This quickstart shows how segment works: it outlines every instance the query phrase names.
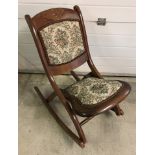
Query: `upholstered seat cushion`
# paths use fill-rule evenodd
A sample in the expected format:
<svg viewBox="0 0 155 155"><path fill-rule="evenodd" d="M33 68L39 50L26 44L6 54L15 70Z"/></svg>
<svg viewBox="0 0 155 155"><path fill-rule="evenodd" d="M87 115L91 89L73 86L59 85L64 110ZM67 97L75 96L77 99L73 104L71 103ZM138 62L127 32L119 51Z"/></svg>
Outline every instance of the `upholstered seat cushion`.
<svg viewBox="0 0 155 155"><path fill-rule="evenodd" d="M89 105L96 104L102 101L107 99L109 97L113 95L121 88L122 84L121 82L117 81L108 80L96 78L94 77L88 77L90 78L86 78L70 86L66 89L67 93L77 98L82 104Z"/></svg>

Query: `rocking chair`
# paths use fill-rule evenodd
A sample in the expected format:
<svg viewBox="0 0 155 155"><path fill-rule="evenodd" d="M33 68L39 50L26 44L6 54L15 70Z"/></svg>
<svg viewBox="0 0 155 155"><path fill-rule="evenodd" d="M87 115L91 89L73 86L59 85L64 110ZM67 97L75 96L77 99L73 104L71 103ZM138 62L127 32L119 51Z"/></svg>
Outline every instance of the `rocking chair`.
<svg viewBox="0 0 155 155"><path fill-rule="evenodd" d="M34 87L35 90L52 115L61 127L70 135L73 140L83 148L85 146L86 140L82 127L87 122L97 115L105 111L110 110L114 111L118 116L124 114L124 113L118 104L129 94L131 88L129 84L123 81L105 80L97 70L94 65L90 55L84 23L82 15L79 7L75 5L73 9L63 8L53 8L39 13L32 18L28 15L24 15L27 22L31 32L41 60L43 66L49 81L51 85L54 90L54 92L46 98L44 97L38 87ZM77 131L77 134L73 133L73 132L58 116L54 110L48 103L57 96L64 107L68 113ZM60 89L54 80L54 76L62 74L66 72L70 72L73 77L75 78L76 82L70 86L64 89ZM73 70L78 67L85 63L86 61L92 71L86 75L81 79L78 76ZM77 115L84 117L83 121L79 122Z"/></svg>

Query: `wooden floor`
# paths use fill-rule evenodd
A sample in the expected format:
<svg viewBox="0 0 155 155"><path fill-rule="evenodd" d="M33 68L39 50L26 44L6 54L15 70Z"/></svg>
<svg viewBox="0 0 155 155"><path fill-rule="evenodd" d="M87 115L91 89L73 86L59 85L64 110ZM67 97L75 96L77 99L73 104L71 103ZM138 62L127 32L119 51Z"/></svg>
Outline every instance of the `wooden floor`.
<svg viewBox="0 0 155 155"><path fill-rule="evenodd" d="M135 78L128 77L124 78L120 77L105 77L108 79L120 79L126 81L130 83L132 87L132 91L126 100L122 102L121 106L126 114L122 117L118 117L112 112L107 112L96 117L84 126L83 127L88 142L87 143L84 149L81 149L59 126L51 116L33 89L34 86L39 86L45 93L45 95L49 93L47 92L52 90L45 75L43 74L19 74L19 155L136 155L135 150L136 144L135 139L136 119L135 112L136 114L135 93ZM68 125L69 127L73 128L67 114L56 97L53 103L56 111L61 112L60 115ZM56 78L57 83L62 87L66 87L66 84L70 84L74 82L72 78L68 76L61 76Z"/></svg>

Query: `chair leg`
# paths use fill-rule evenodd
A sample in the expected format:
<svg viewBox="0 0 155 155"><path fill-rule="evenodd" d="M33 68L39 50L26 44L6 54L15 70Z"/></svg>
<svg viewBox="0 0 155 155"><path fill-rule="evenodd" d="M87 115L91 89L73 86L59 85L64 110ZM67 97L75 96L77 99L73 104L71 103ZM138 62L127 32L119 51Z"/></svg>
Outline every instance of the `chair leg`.
<svg viewBox="0 0 155 155"><path fill-rule="evenodd" d="M45 105L51 114L55 119L57 122L72 139L82 148L84 148L85 147L86 139L82 129L79 122L78 123L77 117L73 114L75 113L71 114L74 115L71 117L75 119L73 120L71 119L73 122L79 136L79 137L69 129L67 125L65 124L64 123L55 112L52 107L48 104L48 100L44 97L38 87L34 87L35 90ZM53 94L52 96L54 96Z"/></svg>
<svg viewBox="0 0 155 155"><path fill-rule="evenodd" d="M48 103L53 100L56 96L55 92L52 92L54 93L50 93L52 94L48 96L46 100L47 100Z"/></svg>
<svg viewBox="0 0 155 155"><path fill-rule="evenodd" d="M114 111L117 116L124 115L124 113L122 109L121 109L119 105L117 105L110 110Z"/></svg>

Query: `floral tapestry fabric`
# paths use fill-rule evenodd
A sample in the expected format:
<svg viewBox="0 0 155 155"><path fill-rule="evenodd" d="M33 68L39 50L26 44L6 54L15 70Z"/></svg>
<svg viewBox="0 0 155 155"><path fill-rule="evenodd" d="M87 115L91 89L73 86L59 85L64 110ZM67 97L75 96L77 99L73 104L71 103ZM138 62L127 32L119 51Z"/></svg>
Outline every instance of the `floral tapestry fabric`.
<svg viewBox="0 0 155 155"><path fill-rule="evenodd" d="M79 22L75 21L62 21L64 22L55 23L50 25L46 27L40 31L42 37L46 50L50 63L51 64L60 64L69 62L74 59L78 56L82 54L84 52L84 48L83 43Z"/></svg>
<svg viewBox="0 0 155 155"><path fill-rule="evenodd" d="M68 87L66 90L69 94L74 96L80 100L82 104L95 104L100 102L106 99L111 96L115 93L121 88L122 84L121 82L117 81L108 80L96 78L95 77L91 77L82 80Z"/></svg>

